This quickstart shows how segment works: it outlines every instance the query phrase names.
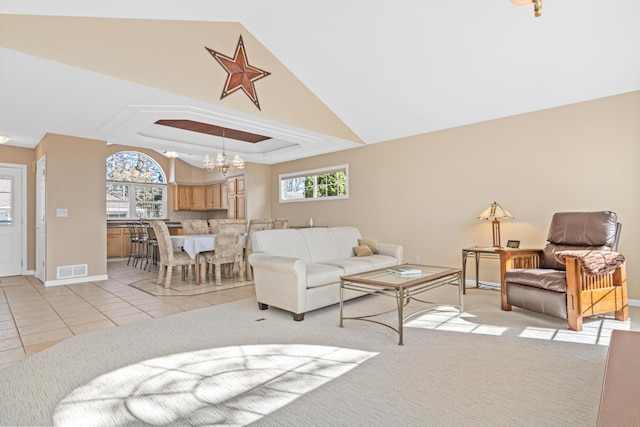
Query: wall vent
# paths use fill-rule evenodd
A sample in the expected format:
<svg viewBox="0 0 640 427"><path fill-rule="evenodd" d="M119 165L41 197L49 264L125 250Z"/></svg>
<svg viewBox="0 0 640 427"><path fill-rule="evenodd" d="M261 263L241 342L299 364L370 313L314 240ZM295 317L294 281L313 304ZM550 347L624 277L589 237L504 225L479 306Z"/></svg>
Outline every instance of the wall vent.
<svg viewBox="0 0 640 427"><path fill-rule="evenodd" d="M88 264L83 264L81 265L65 266L61 266L57 267L57 279L65 279L79 277L88 276Z"/></svg>

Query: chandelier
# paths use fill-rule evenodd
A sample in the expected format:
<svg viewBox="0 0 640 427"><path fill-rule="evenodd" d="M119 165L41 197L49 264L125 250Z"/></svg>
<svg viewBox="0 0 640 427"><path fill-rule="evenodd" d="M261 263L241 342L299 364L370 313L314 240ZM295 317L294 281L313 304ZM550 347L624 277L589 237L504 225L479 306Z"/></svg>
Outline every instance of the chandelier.
<svg viewBox="0 0 640 427"><path fill-rule="evenodd" d="M535 17L537 17L541 16L542 10L542 4L544 0L511 0L512 3L517 5L524 6L529 6L533 5L534 7L534 13Z"/></svg>
<svg viewBox="0 0 640 427"><path fill-rule="evenodd" d="M209 171L219 170L225 177L228 171L236 169L244 169L245 164L243 159L238 154L234 155L231 162L228 160L225 149L225 145L224 128L222 130L222 152L216 155L215 159L210 158L208 154L204 155L203 166Z"/></svg>

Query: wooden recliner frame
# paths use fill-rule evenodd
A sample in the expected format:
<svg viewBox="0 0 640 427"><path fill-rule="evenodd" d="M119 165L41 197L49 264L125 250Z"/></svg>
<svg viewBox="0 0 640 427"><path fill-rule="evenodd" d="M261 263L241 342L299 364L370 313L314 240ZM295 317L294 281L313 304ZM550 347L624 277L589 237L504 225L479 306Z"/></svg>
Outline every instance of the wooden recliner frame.
<svg viewBox="0 0 640 427"><path fill-rule="evenodd" d="M579 259L575 257L566 257L566 286L568 325L569 329L581 332L584 317L610 312L615 312L615 320L626 321L628 317L628 305L626 267L624 263L611 273L596 275L587 275L583 270ZM539 268L542 250L517 249L513 250L506 249L500 251L501 259L501 310L509 311L513 308L507 302L505 272L513 268L522 269L532 269Z"/></svg>

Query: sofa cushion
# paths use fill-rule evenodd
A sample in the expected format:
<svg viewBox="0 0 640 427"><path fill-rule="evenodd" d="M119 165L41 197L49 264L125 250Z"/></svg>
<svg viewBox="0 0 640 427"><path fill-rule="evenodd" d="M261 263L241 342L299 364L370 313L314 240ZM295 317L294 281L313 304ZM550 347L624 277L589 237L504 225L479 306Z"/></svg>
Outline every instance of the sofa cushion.
<svg viewBox="0 0 640 427"><path fill-rule="evenodd" d="M336 266L321 264L306 264L306 270L307 288L312 288L326 285L338 282L340 280L340 276L344 275L344 270Z"/></svg>
<svg viewBox="0 0 640 427"><path fill-rule="evenodd" d="M306 264L311 263L311 258L307 244L303 236L298 229L273 229L271 230L263 230L256 232L252 235L252 252L262 252L271 255L298 258L302 260Z"/></svg>
<svg viewBox="0 0 640 427"><path fill-rule="evenodd" d="M366 271L372 269L371 263L365 262L363 258L353 257L343 259L337 259L326 261L321 264L333 266L339 268L343 270L343 273L339 276L354 274ZM338 276L337 281L340 280Z"/></svg>
<svg viewBox="0 0 640 427"><path fill-rule="evenodd" d="M367 257L359 258L359 259L366 262L370 264L370 270L388 267L398 265L398 260L394 257L386 255L375 254Z"/></svg>
<svg viewBox="0 0 640 427"><path fill-rule="evenodd" d="M334 234L333 234L329 228L317 227L298 230L303 237L307 245L310 257L312 263L320 263L327 260L335 259L339 251L339 247ZM355 245L350 245L350 255L352 255L352 247Z"/></svg>
<svg viewBox="0 0 640 427"><path fill-rule="evenodd" d="M345 226L346 227L335 227L329 228L334 235L339 248L339 252L334 254L330 259L339 258L348 258L354 256L353 247L355 246L359 246L358 239L362 237L358 228Z"/></svg>
<svg viewBox="0 0 640 427"><path fill-rule="evenodd" d="M505 272L505 282L512 283L558 292L566 292L566 272L550 269L514 269Z"/></svg>

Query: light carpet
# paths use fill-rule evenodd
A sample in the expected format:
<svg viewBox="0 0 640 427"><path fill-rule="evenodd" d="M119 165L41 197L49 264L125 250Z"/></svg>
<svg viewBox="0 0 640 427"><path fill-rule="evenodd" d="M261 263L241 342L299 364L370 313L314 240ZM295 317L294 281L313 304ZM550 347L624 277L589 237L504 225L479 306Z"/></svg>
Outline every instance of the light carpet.
<svg viewBox="0 0 640 427"><path fill-rule="evenodd" d="M499 311L499 292L470 288L465 299L465 313L453 314L445 304L455 302L455 292L443 287L430 295L443 304L440 310L415 317L405 329L405 346L397 346L397 334L389 328L367 322L345 320L345 328L338 327L339 306L333 306L307 313L303 322L294 322L290 314L274 308L259 312L255 300L248 299L73 337L0 371L0 425L70 425L75 418L63 418L69 404L76 404L83 421L77 425L114 425L210 425L215 423L290 426L368 425L474 426L592 426L596 421L607 348L604 337L577 342L556 339L567 329L563 321L516 309L512 312ZM371 295L347 302L345 309L350 316L389 307L393 300ZM96 406L82 406L86 390L99 390L117 398L117 404L101 405L101 417L90 418ZM251 412L253 418L237 419L206 411L222 401L235 411ZM611 322L607 317L588 321L598 323L598 337L610 334L609 322L622 329L635 329L632 322ZM310 378L324 378L312 387L299 387L308 380L283 380L280 372L297 373L305 369ZM261 375L268 369L267 381L278 386L257 388L248 379L259 361ZM304 363L272 355L295 355L309 359L308 351L333 356ZM187 400L193 404L194 398L202 410L196 418L183 413ZM133 373L151 367L161 371L135 383ZM149 416L173 406L170 417L155 419ZM135 412L136 407L149 417L122 418ZM352 354L356 351L358 361L332 355ZM232 364L225 364L227 353L235 354ZM591 336L594 331L587 331L573 336ZM102 394L92 402L104 403ZM384 320L394 321L391 313Z"/></svg>

